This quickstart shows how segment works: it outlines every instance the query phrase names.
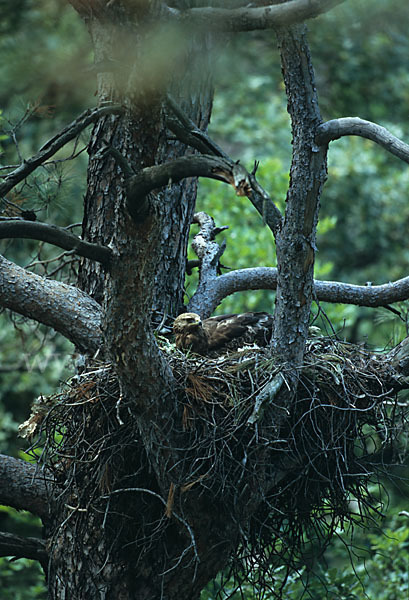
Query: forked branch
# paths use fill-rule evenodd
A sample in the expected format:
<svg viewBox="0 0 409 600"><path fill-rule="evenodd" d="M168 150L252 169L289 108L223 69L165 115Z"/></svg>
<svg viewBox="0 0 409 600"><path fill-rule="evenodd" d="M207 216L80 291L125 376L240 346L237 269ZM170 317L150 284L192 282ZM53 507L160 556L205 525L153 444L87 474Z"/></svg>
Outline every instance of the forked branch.
<svg viewBox="0 0 409 600"><path fill-rule="evenodd" d="M272 267L259 267L234 270L220 275L217 268L219 258L224 251L215 240L215 236L221 230L215 226L213 219L204 213L198 213L193 221L199 225L200 231L195 238L200 244L191 244L199 258L201 266L199 284L187 307L189 311L198 313L204 318L208 318L224 298L236 292L261 289L276 290L277 286L277 269ZM399 280L380 285L355 285L341 282L314 280L313 296L316 300L334 303L352 304L357 306L370 307L384 307L394 303L409 300L409 276Z"/></svg>
<svg viewBox="0 0 409 600"><path fill-rule="evenodd" d="M201 153L224 159L231 172L227 180L228 184L233 182L236 192L240 195L246 195L256 209L262 217L264 222L271 230L275 235L282 222L282 217L281 213L268 194L259 184L256 179L255 175L257 164L251 173L247 172L239 163L235 162L212 140L208 134L198 128L195 124L182 110L175 101L172 96L167 95L167 106L173 114L174 118L168 116L167 120L167 124L170 130L173 131L180 141L196 149ZM244 183L240 185L238 191L234 181L239 177Z"/></svg>
<svg viewBox="0 0 409 600"><path fill-rule="evenodd" d="M151 191L179 181L187 177L205 177L217 180L232 185L239 196L247 196L273 231L277 230L281 222L281 213L269 204L267 209L268 196L257 183L253 175L249 173L245 168L229 159L218 156L206 155L182 157L157 166L147 167L128 179L128 209L136 222L143 220L149 208L146 198Z"/></svg>

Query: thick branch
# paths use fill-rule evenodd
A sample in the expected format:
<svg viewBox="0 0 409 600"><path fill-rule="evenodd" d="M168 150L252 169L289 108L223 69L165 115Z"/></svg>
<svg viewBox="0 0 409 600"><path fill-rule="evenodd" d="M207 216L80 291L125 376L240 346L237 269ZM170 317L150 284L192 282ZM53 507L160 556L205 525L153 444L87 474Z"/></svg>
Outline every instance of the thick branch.
<svg viewBox="0 0 409 600"><path fill-rule="evenodd" d="M155 189L166 186L170 183L178 183L182 178L200 176L216 179L220 181L228 182L228 176L232 170L232 164L224 158L208 155L182 157L159 165L145 168L128 180L128 193L130 202L137 204L145 196L150 192Z"/></svg>
<svg viewBox="0 0 409 600"><path fill-rule="evenodd" d="M175 19L185 27L196 27L208 30L229 32L246 31L265 29L288 25L317 17L345 0L293 0L284 4L253 8L249 7L233 9L203 7L182 11L168 8L167 18Z"/></svg>
<svg viewBox="0 0 409 600"><path fill-rule="evenodd" d="M107 265L112 254L111 249L97 244L86 242L76 236L65 229L56 226L43 223L24 220L14 220L0 222L0 239L7 238L26 238L40 240L70 251L74 251L77 255L97 261Z"/></svg>
<svg viewBox="0 0 409 600"><path fill-rule="evenodd" d="M101 314L101 308L91 297L75 287L39 276L20 267L0 256L0 305L53 328L72 342L83 352L95 352L101 345L101 332L100 328Z"/></svg>
<svg viewBox="0 0 409 600"><path fill-rule="evenodd" d="M67 126L42 146L38 153L26 160L16 169L7 175L2 183L0 183L0 197L5 195L16 185L23 180L29 175L39 166L47 160L66 144L77 136L81 131L104 115L120 112L122 110L120 106L112 105L91 110L89 109L84 112L74 121Z"/></svg>
<svg viewBox="0 0 409 600"><path fill-rule="evenodd" d="M39 470L37 466L22 460L0 454L0 504L22 510L26 510L34 514L43 518L47 516L48 512L48 489L52 481L46 481L44 474Z"/></svg>
<svg viewBox="0 0 409 600"><path fill-rule="evenodd" d="M345 283L328 281L319 281L315 280L315 292L318 300L334 303L352 304L357 306L376 307L386 306L393 303L404 301L409 299L409 276L399 280L385 284L372 286L373 285L362 286Z"/></svg>
<svg viewBox="0 0 409 600"><path fill-rule="evenodd" d="M257 267L231 271L219 276L209 277L200 285L188 304L188 310L199 314L204 318L210 316L215 309L225 297L240 291L263 289L270 290L277 290L277 269L270 267ZM391 283L373 286L362 286L339 282L314 280L314 296L317 300L333 303L350 304L366 307L381 307L409 299L409 276Z"/></svg>
<svg viewBox="0 0 409 600"><path fill-rule="evenodd" d="M360 136L371 140L382 146L388 151L402 160L409 163L409 145L405 143L393 135L385 128L372 122L361 119L357 117L349 117L331 120L322 124L317 128L316 139L317 144L324 145L332 141L348 135Z"/></svg>
<svg viewBox="0 0 409 600"><path fill-rule="evenodd" d="M159 165L145 168L128 180L128 208L134 219L138 221L144 216L147 209L146 200L147 194L155 189L177 182L184 178L200 176L210 178L230 184L234 187L237 195L248 197L270 228L275 233L279 227L282 219L281 214L252 175L241 165L223 157L204 154L206 155L184 157Z"/></svg>
<svg viewBox="0 0 409 600"><path fill-rule="evenodd" d="M9 556L17 558L26 558L39 561L43 565L47 564L48 556L44 541L40 539L31 537L26 538L9 533L1 532L0 535L0 556Z"/></svg>

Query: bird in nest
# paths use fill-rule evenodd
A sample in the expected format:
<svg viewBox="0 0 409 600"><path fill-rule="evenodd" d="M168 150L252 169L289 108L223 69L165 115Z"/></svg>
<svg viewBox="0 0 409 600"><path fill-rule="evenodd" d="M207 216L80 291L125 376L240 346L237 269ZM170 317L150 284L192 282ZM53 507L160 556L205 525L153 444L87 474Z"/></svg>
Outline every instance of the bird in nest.
<svg viewBox="0 0 409 600"><path fill-rule="evenodd" d="M247 312L239 314L228 314L211 317L203 320L195 313L183 313L175 319L173 326L176 347L182 350L190 350L195 353L205 355L210 352L224 349L235 350L246 344L256 344L260 346L267 346L271 339L273 323L273 317L267 312Z"/></svg>

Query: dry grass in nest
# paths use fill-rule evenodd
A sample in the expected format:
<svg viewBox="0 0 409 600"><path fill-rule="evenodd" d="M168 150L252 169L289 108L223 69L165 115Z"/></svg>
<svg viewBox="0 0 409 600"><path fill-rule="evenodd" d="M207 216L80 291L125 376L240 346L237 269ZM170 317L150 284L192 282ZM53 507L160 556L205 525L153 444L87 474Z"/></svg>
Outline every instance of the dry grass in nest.
<svg viewBox="0 0 409 600"><path fill-rule="evenodd" d="M180 392L174 411L173 422L185 447L168 493L162 500L165 506L160 509L169 520L173 511L189 515L188 501L208 496L216 503L219 516L236 524L240 539L231 565L238 579L252 576L256 570L264 585L279 564L296 565L311 544L323 549L339 525L361 523L379 510L379 499L371 495L371 483L380 480L388 468L384 463L385 454L397 448L406 420L406 406L399 405L393 385L393 372L384 360L363 348L330 338L309 339L296 395L292 397L286 385L286 374L266 349L252 348L214 358L182 353L166 340L158 340L175 376ZM150 469L141 443L136 451L136 416L125 423L118 413L120 394L117 380L111 364L99 364L74 378L64 393L55 398L56 403L36 430L45 432L41 440L47 460L56 477L66 489L77 489L88 509L94 505L100 511L106 510L100 502L121 483L118 473L129 473L126 456L127 447L135 462L134 480ZM153 543L152 532L141 528L139 546ZM84 487L80 465L93 465ZM134 511L148 510L141 500ZM156 535L160 536L161 527L156 527ZM158 495L158 487L151 494Z"/></svg>

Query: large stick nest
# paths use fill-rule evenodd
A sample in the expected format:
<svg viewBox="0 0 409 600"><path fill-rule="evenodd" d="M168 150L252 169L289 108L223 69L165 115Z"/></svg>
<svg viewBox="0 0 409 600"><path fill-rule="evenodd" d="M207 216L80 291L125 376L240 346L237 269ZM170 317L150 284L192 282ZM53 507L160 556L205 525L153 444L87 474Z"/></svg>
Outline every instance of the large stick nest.
<svg viewBox="0 0 409 600"><path fill-rule="evenodd" d="M405 407L398 402L393 372L381 355L377 356L361 347L341 342L333 338L320 337L309 340L295 397L287 387L285 369L276 362L267 349L249 348L216 358L185 355L164 339L159 341L172 369L180 391L173 417L173 427L178 429L181 448L179 464L170 473L171 487L167 497L153 484L134 506L135 515L152 510L153 497L159 500L155 513L144 519L137 534L138 553L148 552L155 539L160 540L173 514L183 523L191 522L191 501L209 497L220 518L235 523L238 532L232 564L237 576L254 574L254 566L268 578L279 564L297 566L310 543L323 549L338 525L357 522L379 510L379 499L371 496L370 485L384 476L386 462L394 461L405 422ZM42 445L47 462L63 489L76 492L78 502L104 513L107 521L107 498L120 489L138 485L138 481L152 482L149 459L142 447L131 402L122 400L112 364L96 364L71 380L63 393L47 401L47 408L40 402L31 419L32 433L42 432L36 445Z"/></svg>

